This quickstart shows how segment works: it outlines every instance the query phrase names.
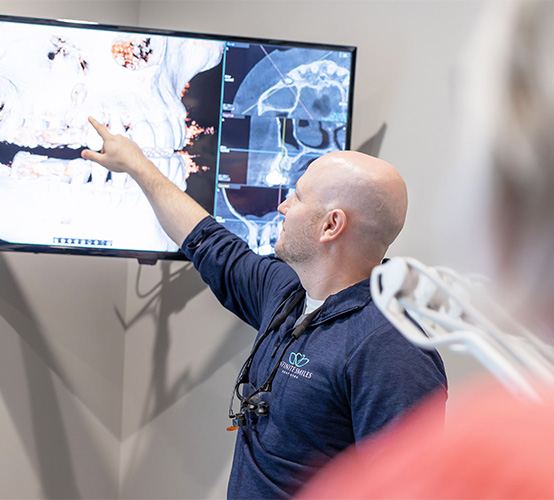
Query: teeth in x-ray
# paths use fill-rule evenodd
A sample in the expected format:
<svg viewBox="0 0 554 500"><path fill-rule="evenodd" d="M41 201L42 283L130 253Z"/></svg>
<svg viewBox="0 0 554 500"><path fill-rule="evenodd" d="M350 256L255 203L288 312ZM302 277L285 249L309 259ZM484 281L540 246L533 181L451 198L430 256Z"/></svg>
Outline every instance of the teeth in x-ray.
<svg viewBox="0 0 554 500"><path fill-rule="evenodd" d="M267 255L273 253L273 248L271 244L271 239L272 235L274 229L271 224L266 224L261 230L260 240L258 248L257 253L261 255Z"/></svg>
<svg viewBox="0 0 554 500"><path fill-rule="evenodd" d="M103 186L108 178L109 171L100 165L93 162L91 174L93 186Z"/></svg>
<svg viewBox="0 0 554 500"><path fill-rule="evenodd" d="M150 123L145 120L135 123L130 132L130 136L133 141L140 145L142 149L155 148L156 146L154 132L152 127Z"/></svg>
<svg viewBox="0 0 554 500"><path fill-rule="evenodd" d="M32 155L27 152L18 152L15 156L12 165L12 177L19 178L38 178L39 164L46 164L48 157L44 156ZM48 169L45 170L45 175L48 175Z"/></svg>
<svg viewBox="0 0 554 500"><path fill-rule="evenodd" d="M271 163L269 173L266 175L265 180L266 184L270 186L286 185L290 183L290 179L287 174L291 167L291 160L286 153L277 155Z"/></svg>
<svg viewBox="0 0 554 500"><path fill-rule="evenodd" d="M86 147L94 151L97 151L101 149L103 145L103 140L98 134L92 127L88 127L86 131L84 132L84 136L86 139L84 143Z"/></svg>
<svg viewBox="0 0 554 500"><path fill-rule="evenodd" d="M115 135L120 134L125 135L125 128L121 120L110 120L108 123L108 127L110 132Z"/></svg>
<svg viewBox="0 0 554 500"><path fill-rule="evenodd" d="M121 189L125 188L129 177L128 174L120 172L111 172L112 187Z"/></svg>
<svg viewBox="0 0 554 500"><path fill-rule="evenodd" d="M178 142L179 146L174 149L178 150L181 150L185 144L187 132L187 128L185 124L185 122L179 121L177 126L178 138Z"/></svg>
<svg viewBox="0 0 554 500"><path fill-rule="evenodd" d="M91 168L90 162L81 159L69 160L63 160L50 158L46 156L34 155L28 152L20 151L15 155L10 171L12 178L27 179L39 179L70 183L75 184L85 184L90 176Z"/></svg>
<svg viewBox="0 0 554 500"><path fill-rule="evenodd" d="M184 165L184 161L180 155L176 154L169 158L169 169L168 178L174 182L177 186L182 187L183 191L186 187L186 177Z"/></svg>
<svg viewBox="0 0 554 500"><path fill-rule="evenodd" d="M317 86L320 84L328 85L335 82L343 84L345 78L349 76L349 71L339 66L333 61L320 61L306 65L302 65L296 68L289 73L293 80L305 80L307 84ZM330 76L333 80L326 81Z"/></svg>
<svg viewBox="0 0 554 500"><path fill-rule="evenodd" d="M83 159L76 159L68 162L67 169L71 179L71 184L85 184L88 180L90 176L91 172L91 162Z"/></svg>
<svg viewBox="0 0 554 500"><path fill-rule="evenodd" d="M45 147L52 147L63 146L75 149L82 147L82 138L84 134L84 131L75 127L68 129L64 121L60 121L54 124L51 121L47 129L40 137L39 145Z"/></svg>
<svg viewBox="0 0 554 500"><path fill-rule="evenodd" d="M99 164L79 158L71 160L64 160L41 155L35 155L25 151L20 151L15 155L11 168L6 165L0 164L0 176L9 176L16 179L38 179L76 184L86 184L90 179L94 187L103 187L111 178L111 187L119 189L128 188L136 185L130 183L130 178L127 173L115 172L110 172ZM186 190L188 174L184 158L178 153L169 154L165 151L159 151L153 156L149 156L151 160L161 172L181 189Z"/></svg>
<svg viewBox="0 0 554 500"><path fill-rule="evenodd" d="M169 122L163 121L157 124L155 134L155 138L154 142L157 148L166 149L178 149L184 145L176 143L174 136L174 130L171 126Z"/></svg>
<svg viewBox="0 0 554 500"><path fill-rule="evenodd" d="M162 173L178 187L182 190L186 190L187 183L185 182L188 175L185 169L185 163L180 154L175 154L170 157L150 157L150 159Z"/></svg>

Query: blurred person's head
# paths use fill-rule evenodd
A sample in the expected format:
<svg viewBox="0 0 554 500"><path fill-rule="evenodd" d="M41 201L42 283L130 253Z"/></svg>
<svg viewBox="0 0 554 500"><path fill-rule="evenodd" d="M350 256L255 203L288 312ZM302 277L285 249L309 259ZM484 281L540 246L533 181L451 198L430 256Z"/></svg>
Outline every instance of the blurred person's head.
<svg viewBox="0 0 554 500"><path fill-rule="evenodd" d="M493 278L500 286L506 306L522 317L537 317L554 329L554 260L554 73L554 2L528 0L519 2L504 1L491 4L481 23L461 72L463 97L461 109L465 120L461 127L462 153L456 184L462 197L453 227L456 231L461 228L458 244L464 254L489 261L482 269L494 269Z"/></svg>

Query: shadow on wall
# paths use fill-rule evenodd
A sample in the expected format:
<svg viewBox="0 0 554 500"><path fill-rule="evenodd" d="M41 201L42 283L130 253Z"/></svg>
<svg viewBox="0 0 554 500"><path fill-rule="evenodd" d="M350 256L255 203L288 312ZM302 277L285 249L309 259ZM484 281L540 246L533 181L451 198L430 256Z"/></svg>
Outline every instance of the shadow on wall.
<svg viewBox="0 0 554 500"><path fill-rule="evenodd" d="M52 348L46 326L40 324L7 259L0 254L0 396L5 408L0 416L8 421L4 424L0 421L0 434L15 428L22 454L35 472L28 480L30 490L38 483L42 491L35 494L42 498L71 499L83 498L86 489L97 491L89 482L99 480L105 484L101 491L117 490L118 474L103 457L103 453L79 412L71 412L72 403L62 398L59 386L63 386L78 398L71 386L71 378L64 370L63 361ZM144 390L145 397L136 409L137 431L190 393L190 399L176 414L168 412L164 433L170 432L173 441L184 454L194 446L198 438L209 442L195 458L189 469L195 470L197 497L210 488L214 471L223 470L231 453L223 453L221 440L209 440L212 431L202 425L212 413L220 419L222 399L226 414L227 395L221 396L217 391L223 384L231 390L232 377L236 375L235 358L253 342L253 329L221 310L207 318L214 335L208 335L210 342L202 357L191 363L189 358L178 359L187 336L193 335L198 339L198 332L175 332L174 315L181 322L206 322L205 315L191 307L191 301L207 288L196 271L189 263L173 273L167 261L158 266L155 284L145 287L140 268L136 277L135 292L140 301L140 310L126 321L120 312L115 311L127 332L142 318L149 316L155 327L149 334L153 343L141 368L150 369ZM146 456L132 455L130 466L131 475L138 474L137 485L145 467L151 469L161 443L157 440ZM73 454L83 454L75 448L94 456L95 472L87 472ZM10 463L10 454L18 451L0 447L1 462ZM190 419L196 424L187 429L181 429L183 418ZM201 305L214 300L208 293L198 299ZM193 391L206 381L206 391ZM14 488L16 483L9 479L7 486ZM0 482L0 498L6 494ZM64 419L71 418L71 431ZM0 478L8 478L5 471L0 471ZM179 346L171 346L172 337L175 343L180 342ZM206 418L206 404L210 410Z"/></svg>
<svg viewBox="0 0 554 500"><path fill-rule="evenodd" d="M68 499L76 499L80 497L72 464L67 434L63 424L60 406L54 385L54 372L59 371L59 367L50 349L43 333L4 258L0 255L0 315L19 336L21 345L21 362L18 367L13 350L0 349L0 394L15 426L30 463L34 465L40 480L45 498ZM45 361L46 366L38 362L32 351L36 352L40 359ZM24 382L26 383L27 397L22 396L25 392ZM5 448L0 453L10 453ZM0 345L5 344L0 338ZM27 425L31 426L30 433Z"/></svg>
<svg viewBox="0 0 554 500"><path fill-rule="evenodd" d="M135 293L138 298L146 301L139 311L126 322L119 311L116 312L126 332L146 316L151 316L156 329L154 345L150 361L152 370L147 399L144 405L139 427L141 428L192 391L199 385L207 381L219 369L252 343L255 332L238 319L224 325L225 333L221 335L221 339L210 353L208 359L204 359L200 370L194 370L187 366L177 378L171 375L170 356L172 331L170 325L171 317L184 311L188 303L207 288L199 274L190 263L171 273L171 263L164 260L161 264L161 279L155 284L145 291L141 285L142 265L138 269L135 284ZM202 311L190 311L186 316L206 316ZM183 335L197 335L199 332L183 332ZM248 335L241 335L239 331L248 329Z"/></svg>
<svg viewBox="0 0 554 500"><path fill-rule="evenodd" d="M205 498L210 496L216 482L223 478L226 482L235 436L226 432L228 396L240 365L236 362L251 345L255 336L255 330L224 310L206 290L207 286L190 263L171 273L171 262L162 262L154 272L160 273L154 283L147 286L149 267L138 267L135 283L135 295L142 303L139 310L125 323L117 312L128 334L139 336L148 334L132 327L145 318L155 325L155 331L142 361L129 360L127 376L135 382L140 370L149 369L149 376L142 382L148 386L139 388L143 397L135 400L124 410L129 419L133 421L123 433L129 438L122 467L121 498ZM207 315L205 307L218 308ZM141 342L135 338L130 342ZM195 351L200 348L197 357Z"/></svg>

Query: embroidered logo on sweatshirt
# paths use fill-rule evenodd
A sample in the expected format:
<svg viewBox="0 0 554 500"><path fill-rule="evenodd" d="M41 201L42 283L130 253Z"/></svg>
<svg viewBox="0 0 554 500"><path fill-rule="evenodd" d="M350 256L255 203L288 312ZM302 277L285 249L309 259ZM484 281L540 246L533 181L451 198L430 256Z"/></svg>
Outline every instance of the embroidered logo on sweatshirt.
<svg viewBox="0 0 554 500"><path fill-rule="evenodd" d="M299 353L292 352L289 356L289 363L282 361L280 364L283 374L288 375L294 378L300 378L298 377L308 378L312 377L313 373L307 370L301 368L307 365L311 360L303 354Z"/></svg>
<svg viewBox="0 0 554 500"><path fill-rule="evenodd" d="M307 358L304 354L300 353L296 353L292 352L289 357L289 363L294 366L299 368L304 366L309 363L309 358Z"/></svg>

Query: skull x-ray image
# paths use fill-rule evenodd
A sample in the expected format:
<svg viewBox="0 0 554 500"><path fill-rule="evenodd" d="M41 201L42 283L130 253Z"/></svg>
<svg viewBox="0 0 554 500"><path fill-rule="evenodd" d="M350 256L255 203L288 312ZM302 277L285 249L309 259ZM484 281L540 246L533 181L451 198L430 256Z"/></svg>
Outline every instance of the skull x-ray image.
<svg viewBox="0 0 554 500"><path fill-rule="evenodd" d="M186 190L189 178L209 172L213 192L216 164L207 166L188 152L187 147L197 134L208 132L213 135L219 124L219 110L202 125L190 114L183 102L195 76L218 66L222 58L224 42L106 30L81 29L72 27L2 22L0 26L0 210L4 215L0 220L0 240L16 243L163 251L175 250L176 246L163 232L142 192L127 174L111 173L99 165L79 158L84 147L99 150L101 139L87 121L92 116L107 125L112 133L120 133L134 140L153 163L182 190ZM221 88L221 73L215 73L216 96Z"/></svg>
<svg viewBox="0 0 554 500"><path fill-rule="evenodd" d="M259 44L241 45L228 49L224 98L224 120L222 124L222 143L219 176L220 183L229 183L230 189L218 191L218 203L215 210L220 221L245 237L253 249L262 254L271 253L281 229L281 222L276 207L294 188L296 182L313 160L328 152L345 149L346 145L352 58L349 53L305 48L277 48ZM243 186L258 188L254 199L261 200L243 209L233 205L232 195ZM272 199L272 207L262 214L259 208L268 206L261 198ZM243 197L236 196L238 204Z"/></svg>

